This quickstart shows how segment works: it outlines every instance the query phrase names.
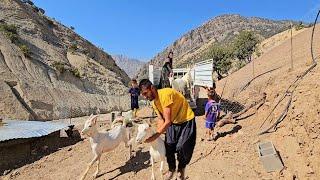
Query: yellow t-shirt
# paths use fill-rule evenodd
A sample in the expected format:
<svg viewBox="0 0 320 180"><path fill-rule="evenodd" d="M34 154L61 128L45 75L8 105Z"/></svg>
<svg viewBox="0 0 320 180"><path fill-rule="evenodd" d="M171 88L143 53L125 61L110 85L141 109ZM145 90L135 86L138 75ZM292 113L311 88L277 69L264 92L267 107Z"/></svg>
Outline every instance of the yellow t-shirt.
<svg viewBox="0 0 320 180"><path fill-rule="evenodd" d="M158 116L161 117L159 110L163 115L163 110L164 108L169 106L170 104L172 110L171 115L172 123L176 124L180 124L193 119L195 117L193 112L187 101L183 95L179 92L173 89L169 88L164 88L156 91L158 91L158 99L155 99L152 103L152 105Z"/></svg>

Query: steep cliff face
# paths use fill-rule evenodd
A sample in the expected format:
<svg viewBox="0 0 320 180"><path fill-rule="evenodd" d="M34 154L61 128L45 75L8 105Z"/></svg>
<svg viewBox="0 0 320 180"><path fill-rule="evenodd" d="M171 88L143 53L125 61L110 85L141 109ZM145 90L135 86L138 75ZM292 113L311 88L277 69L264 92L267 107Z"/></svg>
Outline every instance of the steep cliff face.
<svg viewBox="0 0 320 180"><path fill-rule="evenodd" d="M223 43L233 39L238 33L244 30L250 30L255 32L264 38L267 38L273 35L283 31L287 29L290 25L290 21L276 21L262 18L252 17L248 18L238 15L222 15L214 18L205 23L197 28L190 31L177 40L155 56L152 60L142 68L137 75L139 78L143 78L147 77L147 68L150 63L158 66L162 65L163 61L167 55L170 50L174 50L174 66L179 67L183 66L188 63L192 60L198 59L200 54L211 44L215 42L221 42Z"/></svg>
<svg viewBox="0 0 320 180"><path fill-rule="evenodd" d="M36 6L16 0L1 0L0 5L0 36L0 91L1 95L0 110L0 115L9 118L49 120L53 119L86 115L97 111L104 112L112 110L128 108L128 103L119 103L124 101L125 96L121 96L127 91L127 85L130 79L124 71L118 67L112 57L83 38L67 27L44 15ZM5 28L10 26L15 28L9 28Z"/></svg>

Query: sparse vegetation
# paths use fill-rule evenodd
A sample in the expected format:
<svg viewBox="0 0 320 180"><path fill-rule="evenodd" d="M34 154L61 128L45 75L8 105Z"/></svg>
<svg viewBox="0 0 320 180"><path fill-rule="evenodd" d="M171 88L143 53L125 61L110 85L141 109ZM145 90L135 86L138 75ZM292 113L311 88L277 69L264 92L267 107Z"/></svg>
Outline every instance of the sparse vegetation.
<svg viewBox="0 0 320 180"><path fill-rule="evenodd" d="M70 26L70 29L74 31L76 29L72 26Z"/></svg>
<svg viewBox="0 0 320 180"><path fill-rule="evenodd" d="M58 72L63 73L67 71L68 71L75 76L75 77L80 78L82 77L80 72L79 69L78 69L74 67L70 67L72 68L65 66L67 65L63 62L53 62L52 65Z"/></svg>
<svg viewBox="0 0 320 180"><path fill-rule="evenodd" d="M13 43L17 43L18 42L18 38L17 27L15 25L1 24L0 27L0 31L4 32L4 33L8 39L11 39L9 40Z"/></svg>
<svg viewBox="0 0 320 180"><path fill-rule="evenodd" d="M23 44L20 44L18 45L20 49L23 53L25 57L31 57L31 53L29 47L27 45Z"/></svg>
<svg viewBox="0 0 320 180"><path fill-rule="evenodd" d="M66 71L65 64L62 62L53 62L52 65L55 69L61 73L64 73Z"/></svg>
<svg viewBox="0 0 320 180"><path fill-rule="evenodd" d="M27 45L22 43L19 39L19 37L17 29L18 29L17 26L10 24L12 25L9 25L5 23L1 24L0 25L0 31L4 33L7 38L13 43L18 46L23 53L25 57L31 57L31 53L30 49Z"/></svg>
<svg viewBox="0 0 320 180"><path fill-rule="evenodd" d="M78 69L74 67L70 69L70 72L76 77L81 78L81 75Z"/></svg>
<svg viewBox="0 0 320 180"><path fill-rule="evenodd" d="M303 23L301 22L300 21L298 25L297 23L294 27L296 31L303 29L305 27Z"/></svg>
<svg viewBox="0 0 320 180"><path fill-rule="evenodd" d="M76 43L73 43L69 48L70 53L71 52L75 52L78 48Z"/></svg>

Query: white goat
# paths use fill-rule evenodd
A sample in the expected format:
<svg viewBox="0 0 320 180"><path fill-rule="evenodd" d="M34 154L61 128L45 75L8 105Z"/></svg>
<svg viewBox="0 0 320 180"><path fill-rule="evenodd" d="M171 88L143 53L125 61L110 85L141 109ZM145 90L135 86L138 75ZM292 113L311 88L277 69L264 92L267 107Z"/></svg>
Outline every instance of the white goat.
<svg viewBox="0 0 320 180"><path fill-rule="evenodd" d="M191 76L191 72L190 70L181 78L174 79L173 77L169 77L170 84L172 88L180 92L184 95L186 94L185 89L190 87L190 84L192 80Z"/></svg>
<svg viewBox="0 0 320 180"><path fill-rule="evenodd" d="M151 145L149 150L150 156L150 160L152 167L152 174L151 179L153 180L155 179L154 170L154 164L155 160L160 160L160 171L162 179L163 179L163 165L166 158L165 153L165 148L164 141L159 137L154 141L149 144ZM136 138L136 142L139 143L143 142L144 141L148 138L154 134L154 132L152 129L150 124L146 122L142 123L144 124L138 124L138 130Z"/></svg>
<svg viewBox="0 0 320 180"><path fill-rule="evenodd" d="M99 172L100 157L104 152L108 152L114 149L122 142L124 142L126 147L129 147L129 158L131 158L131 144L127 143L129 142L128 134L127 134L125 121L124 120L122 125L120 125L116 126L107 132L98 132L96 123L98 116L99 115L90 115L90 116L85 123L82 133L88 135L94 156L93 160L90 162L81 179L83 180L86 176L91 166L97 161L98 161L97 169L95 173L94 177L97 177Z"/></svg>
<svg viewBox="0 0 320 180"><path fill-rule="evenodd" d="M115 119L111 124L111 128L113 128L118 125L121 124L125 123L127 124L131 123L131 122L133 118L133 111L131 110L127 112L125 112L119 113ZM124 115L121 115L122 114Z"/></svg>

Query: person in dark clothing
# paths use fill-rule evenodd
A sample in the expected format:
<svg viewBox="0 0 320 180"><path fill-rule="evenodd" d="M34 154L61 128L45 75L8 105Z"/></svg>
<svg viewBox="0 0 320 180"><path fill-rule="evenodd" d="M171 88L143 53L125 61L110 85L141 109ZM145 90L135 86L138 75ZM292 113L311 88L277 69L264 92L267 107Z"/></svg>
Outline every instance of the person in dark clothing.
<svg viewBox="0 0 320 180"><path fill-rule="evenodd" d="M157 90L153 85L148 79L144 79L140 81L139 86L142 96L148 100L152 102L152 106L158 116L158 125L156 133L147 139L145 143L150 143L159 137L162 133L166 132L165 138L165 142L166 154L169 171L165 175L166 180L172 179L174 174L176 170L176 159L175 154L177 154L178 165L177 172L177 180L185 180L185 169L187 165L191 160L194 149L196 142L196 128L195 115L186 99L182 94L175 90L170 88L165 88Z"/></svg>
<svg viewBox="0 0 320 180"><path fill-rule="evenodd" d="M171 87L169 79L169 76L170 78L173 74L173 51L170 51L165 61L165 63L162 68L161 73L160 82L158 87L156 88L160 89L165 88L169 88Z"/></svg>
<svg viewBox="0 0 320 180"><path fill-rule="evenodd" d="M133 86L129 89L129 93L131 97L131 109L133 112L134 118L136 115L136 113L139 108L138 99L138 98L140 94L140 88L139 90L137 82L134 78L131 82L131 86Z"/></svg>
<svg viewBox="0 0 320 180"><path fill-rule="evenodd" d="M170 88L171 87L170 83L169 78L172 74L173 72L170 64L168 60L163 66L161 71L161 75L159 84L158 89L166 88Z"/></svg>
<svg viewBox="0 0 320 180"><path fill-rule="evenodd" d="M170 51L167 57L167 60L170 64L170 68L173 69L173 51Z"/></svg>

